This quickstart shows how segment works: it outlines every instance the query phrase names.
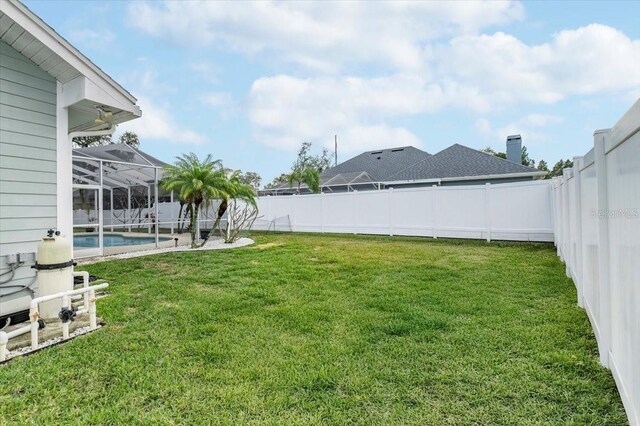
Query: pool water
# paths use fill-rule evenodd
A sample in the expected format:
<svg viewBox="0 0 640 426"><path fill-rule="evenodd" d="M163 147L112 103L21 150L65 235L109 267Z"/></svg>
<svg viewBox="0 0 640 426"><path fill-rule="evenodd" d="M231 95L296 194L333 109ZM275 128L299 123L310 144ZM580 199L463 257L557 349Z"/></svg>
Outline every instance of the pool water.
<svg viewBox="0 0 640 426"><path fill-rule="evenodd" d="M104 234L103 239L104 247L129 246L134 245L151 244L155 244L155 237L151 237L128 236L117 234ZM74 235L73 239L75 248L99 247L98 235ZM163 242L171 240L171 237L159 237L159 242Z"/></svg>

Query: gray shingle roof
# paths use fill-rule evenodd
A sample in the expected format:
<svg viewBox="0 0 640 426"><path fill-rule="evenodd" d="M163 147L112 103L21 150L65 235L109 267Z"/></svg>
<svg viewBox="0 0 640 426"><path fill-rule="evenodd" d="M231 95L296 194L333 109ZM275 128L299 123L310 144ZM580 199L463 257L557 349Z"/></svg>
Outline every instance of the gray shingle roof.
<svg viewBox="0 0 640 426"><path fill-rule="evenodd" d="M377 181L385 181L389 176L407 168L423 160L430 158L431 154L410 146L402 147L370 151L365 152L323 172L321 177L326 179L339 174L365 172L370 176Z"/></svg>
<svg viewBox="0 0 640 426"><path fill-rule="evenodd" d="M499 157L458 144L455 144L426 159L408 167L389 176L385 181L398 181L430 179L504 174L537 172L537 169L510 162Z"/></svg>

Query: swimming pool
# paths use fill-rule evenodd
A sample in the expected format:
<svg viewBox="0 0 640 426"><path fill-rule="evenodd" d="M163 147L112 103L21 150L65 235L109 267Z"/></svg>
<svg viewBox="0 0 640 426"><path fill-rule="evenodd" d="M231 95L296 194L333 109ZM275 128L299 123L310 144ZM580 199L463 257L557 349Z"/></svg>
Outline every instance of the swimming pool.
<svg viewBox="0 0 640 426"><path fill-rule="evenodd" d="M155 237L151 236L147 237L135 236L129 236L118 234L105 234L103 237L103 241L104 247L130 246L134 245L151 244L155 244ZM92 235L74 235L73 240L75 248L93 248L99 246L98 235L90 234ZM163 242L171 240L173 238L167 237L159 237L159 242Z"/></svg>

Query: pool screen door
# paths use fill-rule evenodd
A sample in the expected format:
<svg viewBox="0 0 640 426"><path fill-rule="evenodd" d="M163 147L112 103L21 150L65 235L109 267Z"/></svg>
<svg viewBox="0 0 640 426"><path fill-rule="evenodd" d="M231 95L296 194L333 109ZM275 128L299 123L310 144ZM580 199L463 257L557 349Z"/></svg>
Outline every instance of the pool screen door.
<svg viewBox="0 0 640 426"><path fill-rule="evenodd" d="M93 256L99 256L103 254L102 203L102 188L98 185L89 185L73 184L73 238L74 258L88 257Z"/></svg>

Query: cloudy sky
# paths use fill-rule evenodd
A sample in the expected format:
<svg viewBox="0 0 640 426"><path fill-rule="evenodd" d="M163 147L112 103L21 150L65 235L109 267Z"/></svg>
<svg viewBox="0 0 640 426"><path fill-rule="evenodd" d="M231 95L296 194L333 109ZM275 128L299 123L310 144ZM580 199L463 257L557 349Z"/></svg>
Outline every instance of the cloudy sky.
<svg viewBox="0 0 640 426"><path fill-rule="evenodd" d="M339 161L369 149L412 145L433 153L456 143L479 149L488 146L504 151L507 134L521 133L532 158L550 163L587 152L595 129L610 127L640 96L640 2L417 2L235 2L26 2L29 7L138 98L144 117L120 128L135 131L141 136L142 149L168 162L181 152L211 153L228 167L259 172L265 183L288 169L302 140L333 148L334 133L339 137Z"/></svg>

